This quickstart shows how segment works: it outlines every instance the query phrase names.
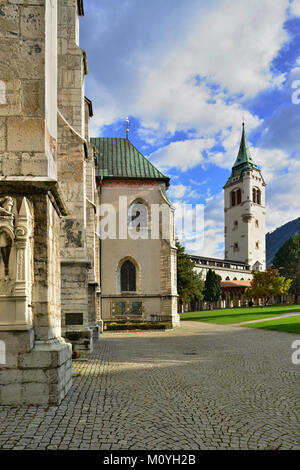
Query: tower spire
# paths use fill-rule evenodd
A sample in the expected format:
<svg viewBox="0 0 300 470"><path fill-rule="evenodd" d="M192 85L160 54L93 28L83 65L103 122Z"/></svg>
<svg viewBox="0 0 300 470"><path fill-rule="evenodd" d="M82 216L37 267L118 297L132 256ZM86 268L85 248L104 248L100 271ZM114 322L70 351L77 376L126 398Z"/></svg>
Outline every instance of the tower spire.
<svg viewBox="0 0 300 470"><path fill-rule="evenodd" d="M250 152L248 143L245 130L245 124L243 121L242 126L242 134L240 146L237 158L233 167L233 170L239 169L243 170L250 166L252 167L256 167L256 166L253 160Z"/></svg>
<svg viewBox="0 0 300 470"><path fill-rule="evenodd" d="M242 122L242 135L238 154L234 164L232 168L232 172L225 186L230 185L234 178L240 175L245 171L250 171L254 169L259 169L255 163L252 158L249 147L246 135L245 126L245 122Z"/></svg>

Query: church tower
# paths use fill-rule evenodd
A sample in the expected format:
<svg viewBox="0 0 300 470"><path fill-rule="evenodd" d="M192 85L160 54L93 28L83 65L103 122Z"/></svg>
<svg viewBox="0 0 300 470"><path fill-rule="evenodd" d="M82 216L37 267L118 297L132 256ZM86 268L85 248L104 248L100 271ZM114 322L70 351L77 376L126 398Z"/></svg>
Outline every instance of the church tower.
<svg viewBox="0 0 300 470"><path fill-rule="evenodd" d="M263 271L266 267L265 228L266 209L265 194L265 189L266 185L260 170L252 159L248 145L246 136L244 122L243 127L241 142L238 155L233 167L231 175L224 187L225 236L225 258L228 260L243 262L249 265L250 269Z"/></svg>

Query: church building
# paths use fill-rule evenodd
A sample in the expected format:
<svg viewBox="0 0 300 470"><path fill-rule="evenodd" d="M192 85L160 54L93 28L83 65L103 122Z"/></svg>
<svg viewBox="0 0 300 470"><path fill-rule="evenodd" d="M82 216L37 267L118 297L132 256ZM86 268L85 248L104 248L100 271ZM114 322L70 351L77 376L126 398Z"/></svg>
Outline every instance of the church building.
<svg viewBox="0 0 300 470"><path fill-rule="evenodd" d="M103 322L128 320L157 321L167 322L175 326L179 324L177 308L176 252L174 226L174 209L166 194L170 179L153 166L134 146L127 138L92 138L91 143L96 147L97 163L97 185L99 193L99 207L103 218L107 210L111 216L112 233L106 234L105 218L99 226L100 249L101 309Z"/></svg>

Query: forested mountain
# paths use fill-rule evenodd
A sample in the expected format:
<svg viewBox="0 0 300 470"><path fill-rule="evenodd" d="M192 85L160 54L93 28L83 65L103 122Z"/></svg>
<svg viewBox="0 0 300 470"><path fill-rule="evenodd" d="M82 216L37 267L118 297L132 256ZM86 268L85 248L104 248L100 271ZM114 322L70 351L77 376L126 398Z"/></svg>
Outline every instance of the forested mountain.
<svg viewBox="0 0 300 470"><path fill-rule="evenodd" d="M300 233L300 217L289 222L278 228L274 231L267 234L266 237L266 253L267 265L271 265L273 257L282 245L289 239L295 235Z"/></svg>

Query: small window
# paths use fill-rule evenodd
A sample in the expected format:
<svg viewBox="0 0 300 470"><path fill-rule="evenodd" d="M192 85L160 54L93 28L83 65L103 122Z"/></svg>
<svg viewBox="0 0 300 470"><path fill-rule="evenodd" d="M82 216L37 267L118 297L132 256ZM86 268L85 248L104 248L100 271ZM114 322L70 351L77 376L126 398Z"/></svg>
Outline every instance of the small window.
<svg viewBox="0 0 300 470"><path fill-rule="evenodd" d="M256 249L259 249L259 242L256 242Z"/></svg>
<svg viewBox="0 0 300 470"><path fill-rule="evenodd" d="M136 290L136 269L133 263L128 260L126 261L125 261L121 268L121 291L124 292L135 292Z"/></svg>
<svg viewBox="0 0 300 470"><path fill-rule="evenodd" d="M237 219L234 223L234 227L238 227L238 222Z"/></svg>
<svg viewBox="0 0 300 470"><path fill-rule="evenodd" d="M256 228L259 228L259 222L256 218L255 223Z"/></svg>
<svg viewBox="0 0 300 470"><path fill-rule="evenodd" d="M261 194L260 190L257 190L257 204L261 205Z"/></svg>
<svg viewBox="0 0 300 470"><path fill-rule="evenodd" d="M259 204L260 206L261 202L261 191L257 188L253 188L252 192L253 196L253 203Z"/></svg>
<svg viewBox="0 0 300 470"><path fill-rule="evenodd" d="M231 205L234 206L236 205L236 194L234 190L231 194Z"/></svg>
<svg viewBox="0 0 300 470"><path fill-rule="evenodd" d="M237 191L237 204L241 204L241 199L242 199L241 195L241 191L239 188Z"/></svg>

